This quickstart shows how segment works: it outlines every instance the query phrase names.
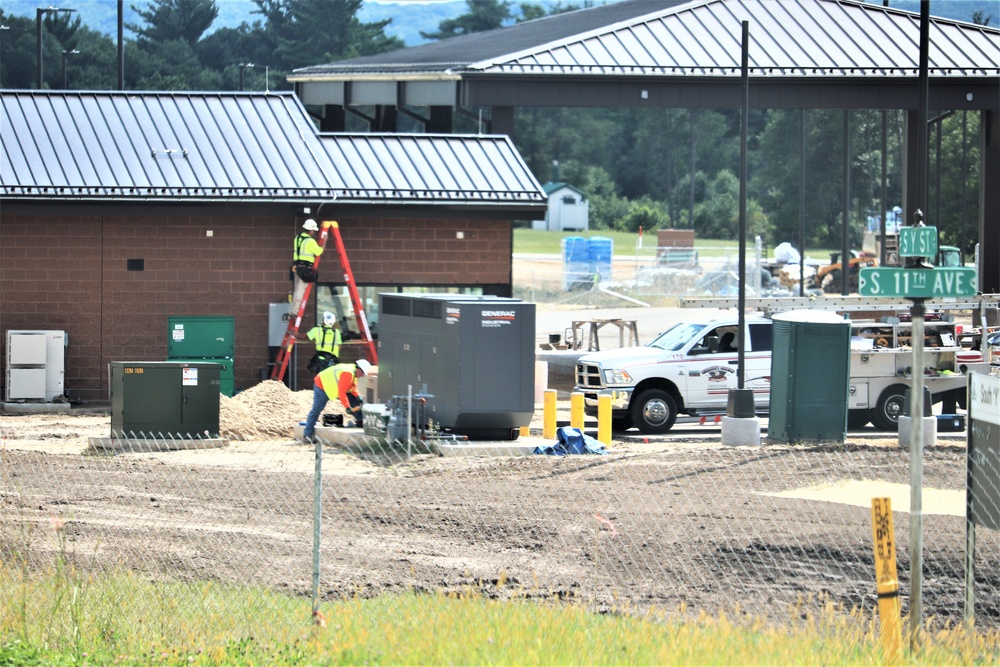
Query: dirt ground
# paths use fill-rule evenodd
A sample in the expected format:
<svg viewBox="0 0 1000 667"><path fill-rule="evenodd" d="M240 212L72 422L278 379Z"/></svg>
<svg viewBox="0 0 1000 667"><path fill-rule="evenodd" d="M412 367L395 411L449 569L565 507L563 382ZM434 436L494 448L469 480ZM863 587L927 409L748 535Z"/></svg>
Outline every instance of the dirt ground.
<svg viewBox="0 0 1000 667"><path fill-rule="evenodd" d="M897 556L906 609L908 577L907 503L908 453L893 438L874 432L851 435L846 443L811 446L722 447L716 424L679 423L669 435L651 439L631 431L615 440L608 455L443 457L418 450L323 447L321 594L326 599L404 590L460 592L473 589L495 597L578 599L598 609L733 610L780 619L797 618L828 600L847 608L874 609L871 509L864 495L895 495ZM67 546L75 563L88 572L125 566L154 578L252 583L309 596L311 589L315 448L292 440L289 426L308 411L311 392L291 392L276 382L224 401L221 424L231 439L225 447L154 452L100 452L89 449L90 438L109 435L109 414L79 409L68 415L2 415L1 420L3 489L0 499L0 561L25 552L39 565ZM964 433L942 438L926 455L924 478L928 491L924 506L925 543L923 605L938 623L961 619L965 522L955 501L965 477ZM980 547L977 622L989 628L1000 621L996 536L985 535ZM50 534L55 525L68 543L62 544Z"/></svg>
<svg viewBox="0 0 1000 667"><path fill-rule="evenodd" d="M844 443L723 447L718 423L682 419L666 436L647 437L635 431L617 435L606 455L441 457L419 447L388 449L373 441L352 449L322 446L322 512L317 526L313 512L318 450L293 439L292 429L308 412L313 394L266 382L221 402L220 427L227 444L219 448L108 452L91 449L90 439L110 436L110 414L99 409L74 408L70 414L0 414L0 563L23 558L38 568L64 551L84 571L132 570L156 580L209 580L259 585L308 597L312 591L314 530L321 534L319 593L325 599L407 590L464 592L471 589L501 599L520 597L582 601L594 608L717 613L721 610L785 621L819 610L825 601L870 612L876 607L870 498L892 497L897 561L904 613L908 610L910 578L909 454L895 435L868 430L851 432ZM960 622L963 613L966 539L963 501L966 470L965 433L940 434L923 460L922 595L925 618L937 625ZM977 626L1000 628L1000 537L981 529L975 550ZM565 305L549 305L551 327L557 331ZM532 436L541 436L541 408L532 423Z"/></svg>

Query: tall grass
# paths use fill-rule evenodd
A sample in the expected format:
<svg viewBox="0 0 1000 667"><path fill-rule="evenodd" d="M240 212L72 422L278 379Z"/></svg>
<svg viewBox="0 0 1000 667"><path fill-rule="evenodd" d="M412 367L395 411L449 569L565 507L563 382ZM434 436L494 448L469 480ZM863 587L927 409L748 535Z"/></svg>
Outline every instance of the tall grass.
<svg viewBox="0 0 1000 667"><path fill-rule="evenodd" d="M796 624L777 627L739 612L692 616L681 610L671 613L622 609L598 614L579 603L537 602L528 595L505 601L490 599L471 589L462 594L406 593L328 602L312 617L310 599L244 586L223 585L216 582L156 583L126 572L92 578L59 564L41 577L31 576L24 567L0 564L0 665L142 665L525 664L568 665L668 664L679 665L888 664L880 652L874 620L857 613L846 613L829 604L816 617L803 611L812 605L789 611ZM921 654L904 658L904 663L926 665L995 664L1000 646L998 635L954 629L928 635Z"/></svg>

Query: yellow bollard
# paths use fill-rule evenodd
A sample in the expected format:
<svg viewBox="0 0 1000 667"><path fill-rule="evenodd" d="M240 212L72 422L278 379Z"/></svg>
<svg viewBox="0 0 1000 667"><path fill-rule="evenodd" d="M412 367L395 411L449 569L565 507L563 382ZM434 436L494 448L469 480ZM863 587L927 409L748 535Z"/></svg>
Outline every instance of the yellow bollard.
<svg viewBox="0 0 1000 667"><path fill-rule="evenodd" d="M610 447L612 434L612 397L609 395L599 395L598 400L598 440L606 445Z"/></svg>
<svg viewBox="0 0 1000 667"><path fill-rule="evenodd" d="M874 543L878 607L880 625L880 641L887 664L896 664L900 661L902 641L895 544L890 498L872 498L873 535Z"/></svg>
<svg viewBox="0 0 1000 667"><path fill-rule="evenodd" d="M584 427L584 397L583 393L577 392L571 393L571 404L570 427L578 428L582 431Z"/></svg>
<svg viewBox="0 0 1000 667"><path fill-rule="evenodd" d="M553 389L548 389L544 391L543 402L543 432L542 437L546 439L553 439L556 437L557 411L557 391Z"/></svg>
<svg viewBox="0 0 1000 667"><path fill-rule="evenodd" d="M530 437L530 425L520 426L520 437Z"/></svg>

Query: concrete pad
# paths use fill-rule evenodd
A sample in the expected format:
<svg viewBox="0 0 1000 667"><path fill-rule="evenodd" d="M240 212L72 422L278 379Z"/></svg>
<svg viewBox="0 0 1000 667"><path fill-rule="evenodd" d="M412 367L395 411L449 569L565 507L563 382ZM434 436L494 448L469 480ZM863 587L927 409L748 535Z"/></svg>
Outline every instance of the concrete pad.
<svg viewBox="0 0 1000 667"><path fill-rule="evenodd" d="M443 457L466 457L470 456L491 457L525 456L533 455L536 447L548 445L552 442L542 438L522 437L515 441L505 442L488 442L466 441L456 442L432 441L432 447Z"/></svg>
<svg viewBox="0 0 1000 667"><path fill-rule="evenodd" d="M937 431L938 421L936 416L922 417L923 427L922 434L924 447L935 446L937 442ZM899 416L898 427L898 438L900 447L910 448L911 442L913 431L912 417L905 415Z"/></svg>
<svg viewBox="0 0 1000 667"><path fill-rule="evenodd" d="M723 416L721 422L721 444L725 446L753 446L761 444L760 421L757 417L746 418Z"/></svg>
<svg viewBox="0 0 1000 667"><path fill-rule="evenodd" d="M7 402L2 404L2 412L9 414L67 414L72 411L70 403L17 403Z"/></svg>
<svg viewBox="0 0 1000 667"><path fill-rule="evenodd" d="M221 448L228 446L230 441L222 438L190 439L119 438L115 437L90 437L89 442L90 449L96 451L126 453L137 452L141 453Z"/></svg>

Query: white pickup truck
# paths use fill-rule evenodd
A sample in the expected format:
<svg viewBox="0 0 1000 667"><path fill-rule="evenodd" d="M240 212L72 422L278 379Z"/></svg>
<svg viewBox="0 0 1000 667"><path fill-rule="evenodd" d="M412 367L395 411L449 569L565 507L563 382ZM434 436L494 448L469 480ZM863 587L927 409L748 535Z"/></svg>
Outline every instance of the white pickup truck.
<svg viewBox="0 0 1000 667"><path fill-rule="evenodd" d="M738 318L681 323L672 327L645 346L593 352L580 357L576 364L574 392L583 393L586 414L597 414L598 395L612 396L612 429L620 432L634 426L647 435L668 432L679 414L700 415L725 413L730 390L737 388L738 351L737 346ZM909 388L912 353L908 345L909 323L884 324L871 322L852 322L851 370L848 405L848 426L859 429L870 421L881 430L895 430L904 405L905 392ZM987 369L979 353L968 353L956 342L954 323L927 323L925 333L925 384L935 403L946 399L963 405L968 371ZM768 414L771 380L772 320L762 317L747 317L744 335L744 388L752 391L757 413Z"/></svg>

